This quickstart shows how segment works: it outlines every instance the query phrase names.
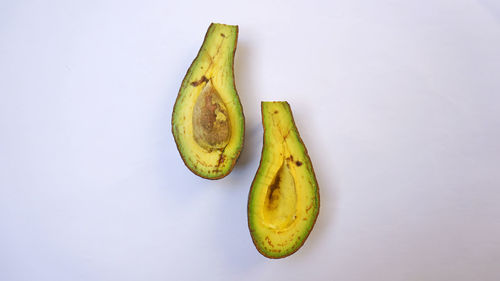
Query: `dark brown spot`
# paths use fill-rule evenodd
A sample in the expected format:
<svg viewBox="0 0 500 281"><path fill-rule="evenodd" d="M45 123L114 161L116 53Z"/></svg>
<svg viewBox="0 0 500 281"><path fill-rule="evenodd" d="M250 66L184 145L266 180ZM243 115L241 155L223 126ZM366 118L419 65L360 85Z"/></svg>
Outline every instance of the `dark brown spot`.
<svg viewBox="0 0 500 281"><path fill-rule="evenodd" d="M221 33L220 32L220 36L225 37L225 34Z"/></svg>
<svg viewBox="0 0 500 281"><path fill-rule="evenodd" d="M280 174L279 171L272 183L269 187L268 192L268 203L267 208L269 209L273 209L277 208L277 204L275 203L278 199L279 201L280 194L280 190L279 192L281 177L280 179Z"/></svg>
<svg viewBox="0 0 500 281"><path fill-rule="evenodd" d="M278 114L278 111L276 110L275 109L274 114Z"/></svg>
<svg viewBox="0 0 500 281"><path fill-rule="evenodd" d="M310 204L306 209L306 213L310 212L309 211L313 206L313 204Z"/></svg>
<svg viewBox="0 0 500 281"><path fill-rule="evenodd" d="M198 81L195 81L191 82L191 85L195 87L205 82L210 81L207 79L208 78L203 75Z"/></svg>
<svg viewBox="0 0 500 281"><path fill-rule="evenodd" d="M295 164L300 167L303 163L299 161L296 161Z"/></svg>
<svg viewBox="0 0 500 281"><path fill-rule="evenodd" d="M219 167L223 164L225 160L225 156L223 152L222 152L219 159L217 166L218 167Z"/></svg>
<svg viewBox="0 0 500 281"><path fill-rule="evenodd" d="M271 239L267 236L266 235L265 239L271 247L275 247L274 246L271 241Z"/></svg>

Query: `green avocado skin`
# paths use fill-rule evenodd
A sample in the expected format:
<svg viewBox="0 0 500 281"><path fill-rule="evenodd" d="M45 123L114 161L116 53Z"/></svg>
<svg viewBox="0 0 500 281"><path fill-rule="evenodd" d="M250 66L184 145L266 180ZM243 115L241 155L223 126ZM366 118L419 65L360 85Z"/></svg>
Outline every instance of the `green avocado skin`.
<svg viewBox="0 0 500 281"><path fill-rule="evenodd" d="M314 171L309 155L296 127L290 106L287 102L262 102L261 105L264 133L262 153L259 167L253 180L248 199L248 225L253 242L258 251L267 258L277 259L286 257L294 253L303 245L313 228L319 213L320 202L319 189ZM275 182L278 165L274 164L280 157L286 157L283 161L287 166L296 171L294 182L297 192L297 209L296 215L300 222L291 224L286 230L274 231L268 228L263 214L266 208L262 198L270 197L270 183ZM287 152L281 151L285 139L288 148ZM276 133L280 128L285 131L281 135Z"/></svg>

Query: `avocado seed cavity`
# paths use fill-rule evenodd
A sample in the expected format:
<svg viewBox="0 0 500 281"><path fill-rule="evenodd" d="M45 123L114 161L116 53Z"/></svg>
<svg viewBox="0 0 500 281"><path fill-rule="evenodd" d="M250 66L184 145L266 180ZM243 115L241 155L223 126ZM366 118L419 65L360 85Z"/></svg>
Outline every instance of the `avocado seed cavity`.
<svg viewBox="0 0 500 281"><path fill-rule="evenodd" d="M285 161L278 171L271 184L267 190L264 204L263 213L264 222L269 228L279 230L283 229L291 225L296 218L297 198L295 182L290 170L289 166Z"/></svg>

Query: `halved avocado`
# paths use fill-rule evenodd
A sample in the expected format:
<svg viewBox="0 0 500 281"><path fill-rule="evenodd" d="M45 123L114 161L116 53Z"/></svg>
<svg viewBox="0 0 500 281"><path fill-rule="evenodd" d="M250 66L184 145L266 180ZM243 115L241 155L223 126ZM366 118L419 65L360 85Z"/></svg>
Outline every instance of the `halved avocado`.
<svg viewBox="0 0 500 281"><path fill-rule="evenodd" d="M290 107L287 102L262 102L261 106L264 131L264 140L260 164L251 187L248 200L248 223L253 242L260 253L269 258L282 258L292 254L302 246L313 227L319 212L319 190L310 158L295 125Z"/></svg>
<svg viewBox="0 0 500 281"><path fill-rule="evenodd" d="M235 86L233 70L234 54L236 49L238 33L238 26L211 23L209 27L199 53L189 68L179 91L172 115L172 131L177 147L184 162L189 169L198 176L209 179L219 179L229 174L238 158L243 145L244 133L244 117L242 107Z"/></svg>

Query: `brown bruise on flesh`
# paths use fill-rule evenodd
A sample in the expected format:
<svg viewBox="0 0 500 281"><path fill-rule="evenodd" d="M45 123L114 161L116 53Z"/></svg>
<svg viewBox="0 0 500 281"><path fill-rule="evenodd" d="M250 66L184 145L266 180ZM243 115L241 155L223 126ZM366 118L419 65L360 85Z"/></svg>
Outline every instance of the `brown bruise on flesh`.
<svg viewBox="0 0 500 281"><path fill-rule="evenodd" d="M208 78L207 80L206 76L203 75L198 81L195 81L191 82L191 85L194 87L196 87L201 84L205 82L208 82Z"/></svg>
<svg viewBox="0 0 500 281"><path fill-rule="evenodd" d="M280 176L278 172L273 182L269 187L267 191L266 197L265 206L268 210L272 210L276 209L278 204L280 192L280 185L279 187L280 181Z"/></svg>
<svg viewBox="0 0 500 281"><path fill-rule="evenodd" d="M224 149L229 142L231 135L231 130L229 117L226 106L217 91L213 86L211 81L204 76L197 82L206 83L198 97L194 105L192 118L193 126L193 137L197 144L204 149L210 152L219 149Z"/></svg>

